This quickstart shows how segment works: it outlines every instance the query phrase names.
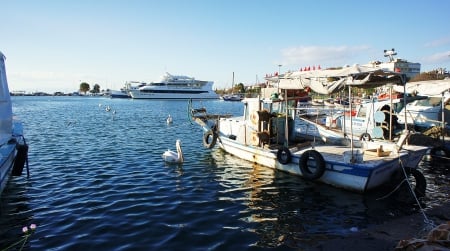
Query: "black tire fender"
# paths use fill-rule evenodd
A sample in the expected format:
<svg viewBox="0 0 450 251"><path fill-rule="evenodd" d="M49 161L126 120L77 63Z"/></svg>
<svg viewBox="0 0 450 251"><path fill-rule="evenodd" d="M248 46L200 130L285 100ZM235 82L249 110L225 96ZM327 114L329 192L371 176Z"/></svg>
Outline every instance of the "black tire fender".
<svg viewBox="0 0 450 251"><path fill-rule="evenodd" d="M325 161L323 157L320 153L315 150L306 150L301 156L299 162L299 167L301 171L304 178L308 180L315 180L321 178L325 171ZM311 170L308 165L308 161L312 162L312 158L315 163L314 170Z"/></svg>
<svg viewBox="0 0 450 251"><path fill-rule="evenodd" d="M218 134L214 133L211 129L203 134L203 143L204 147L208 149L212 149L215 145L217 140L217 135Z"/></svg>
<svg viewBox="0 0 450 251"><path fill-rule="evenodd" d="M423 174L418 169L414 168L409 168L406 170L408 175L412 175L413 176L415 181L415 185L413 188L413 190L417 198L420 198L425 196L427 183L426 184L426 180Z"/></svg>
<svg viewBox="0 0 450 251"><path fill-rule="evenodd" d="M292 156L290 151L286 146L285 148L284 146L280 148L277 153L277 159L280 163L285 165L286 164L290 163L292 159Z"/></svg>
<svg viewBox="0 0 450 251"><path fill-rule="evenodd" d="M359 139L361 140L359 141L371 141L372 139L370 134L366 132L362 134L361 134Z"/></svg>

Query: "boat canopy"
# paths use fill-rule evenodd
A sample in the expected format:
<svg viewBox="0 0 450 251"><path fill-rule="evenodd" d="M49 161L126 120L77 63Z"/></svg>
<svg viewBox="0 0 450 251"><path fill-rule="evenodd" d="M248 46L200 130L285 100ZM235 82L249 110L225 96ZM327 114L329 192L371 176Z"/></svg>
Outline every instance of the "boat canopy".
<svg viewBox="0 0 450 251"><path fill-rule="evenodd" d="M413 93L418 95L429 96L435 96L440 95L448 91L450 91L450 79L446 79L442 80L433 80L413 82L406 83L405 87L406 93ZM394 90L401 93L405 92L403 87L394 86Z"/></svg>
<svg viewBox="0 0 450 251"><path fill-rule="evenodd" d="M354 66L345 67L341 69L303 71L289 72L285 74L266 79L276 84L279 89L304 89L309 88L313 91L320 94L328 94L335 93L341 90L346 86L353 86L361 88L373 88L388 84L399 85L404 85L406 79L404 74L386 70L376 67L353 65Z"/></svg>

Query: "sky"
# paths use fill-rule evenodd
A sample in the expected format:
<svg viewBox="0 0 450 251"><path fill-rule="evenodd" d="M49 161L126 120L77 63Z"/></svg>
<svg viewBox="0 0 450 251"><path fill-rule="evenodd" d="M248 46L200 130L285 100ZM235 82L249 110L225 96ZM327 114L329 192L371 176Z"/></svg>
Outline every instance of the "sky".
<svg viewBox="0 0 450 251"><path fill-rule="evenodd" d="M373 60L386 61L383 50L395 48L397 57L422 64L421 71L428 71L438 68L450 69L450 1L444 0L388 0L367 1L293 0L70 0L0 0L0 50L6 57L6 69L10 91L74 92L78 90L81 82L100 85L100 89L120 89L128 81L156 81L166 72L176 75L186 75L201 80L214 81L214 89L230 88L233 81L246 85L263 82L266 74L298 70L300 67L319 66L323 68L366 63Z"/></svg>

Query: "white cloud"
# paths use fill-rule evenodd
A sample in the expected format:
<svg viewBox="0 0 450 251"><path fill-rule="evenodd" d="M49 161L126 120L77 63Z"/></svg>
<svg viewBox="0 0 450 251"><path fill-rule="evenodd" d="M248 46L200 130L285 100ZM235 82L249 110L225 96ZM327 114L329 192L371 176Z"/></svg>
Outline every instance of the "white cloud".
<svg viewBox="0 0 450 251"><path fill-rule="evenodd" d="M318 65L340 66L346 64L351 64L351 62L354 62L355 55L361 54L361 52L370 50L369 46L362 45L360 46L302 46L286 48L281 51L282 56L282 60L285 65L296 65L305 66L313 64Z"/></svg>
<svg viewBox="0 0 450 251"><path fill-rule="evenodd" d="M450 44L450 37L443 37L445 38L436 39L438 40L431 41L425 44L425 47L437 47L444 46L448 44Z"/></svg>
<svg viewBox="0 0 450 251"><path fill-rule="evenodd" d="M439 63L450 62L450 51L443 51L445 52L441 52L437 53L424 57L422 61L426 63L434 64L435 63Z"/></svg>

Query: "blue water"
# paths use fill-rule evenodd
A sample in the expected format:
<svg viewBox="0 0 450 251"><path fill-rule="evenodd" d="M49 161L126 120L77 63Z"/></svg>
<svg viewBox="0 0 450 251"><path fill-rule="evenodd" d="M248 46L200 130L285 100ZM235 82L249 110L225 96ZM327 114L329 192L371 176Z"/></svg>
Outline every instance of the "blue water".
<svg viewBox="0 0 450 251"><path fill-rule="evenodd" d="M25 136L30 147L29 154L30 179L25 175L12 178L0 200L0 250L20 239L22 227L36 224L37 228L25 248L31 250L212 250L311 249L324 240L343 237L353 231L416 211L416 207L406 207L389 198L380 200L380 195L361 195L306 181L298 177L243 161L217 149L208 150L202 147L202 129L187 120L187 101L160 101L117 99L86 97L13 97L14 114L24 122ZM429 193L424 200L425 207L430 208L448 199L448 173L441 173L425 161L421 164L429 182ZM181 139L185 162L181 165L167 165L162 161L161 154L169 148L174 150L176 139ZM205 101L204 105L212 112L240 114L242 107L241 102ZM173 124L167 125L165 120L169 113L174 120ZM104 110L108 104L111 108L110 113Z"/></svg>

